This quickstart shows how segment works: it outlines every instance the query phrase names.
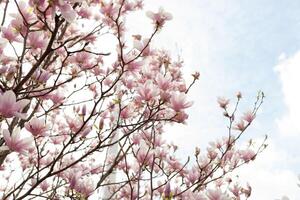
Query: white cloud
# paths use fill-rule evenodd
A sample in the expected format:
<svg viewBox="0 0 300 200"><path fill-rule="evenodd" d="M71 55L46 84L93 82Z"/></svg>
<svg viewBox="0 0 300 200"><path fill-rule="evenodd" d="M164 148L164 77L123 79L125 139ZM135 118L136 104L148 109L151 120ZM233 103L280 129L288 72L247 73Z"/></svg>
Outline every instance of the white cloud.
<svg viewBox="0 0 300 200"><path fill-rule="evenodd" d="M286 106L286 111L281 118L277 120L277 124L280 132L286 135L300 135L300 125L299 121L300 117L300 94L299 90L300 80L299 76L300 74L300 51L299 51L291 57L287 57L283 54L280 56L279 63L275 68L279 75L281 81L282 87L283 99Z"/></svg>

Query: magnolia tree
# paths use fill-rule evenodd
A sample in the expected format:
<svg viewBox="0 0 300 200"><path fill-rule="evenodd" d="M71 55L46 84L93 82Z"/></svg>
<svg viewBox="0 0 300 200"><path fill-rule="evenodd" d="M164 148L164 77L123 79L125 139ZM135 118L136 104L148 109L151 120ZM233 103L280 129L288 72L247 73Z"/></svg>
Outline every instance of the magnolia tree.
<svg viewBox="0 0 300 200"><path fill-rule="evenodd" d="M26 1L1 0L1 5L0 78L0 195L2 199L163 199L196 199L221 200L230 199L247 199L251 193L251 187L245 184L241 185L230 176L230 172L254 159L265 147L265 142L254 148L251 142L243 146L236 143L255 118L256 113L263 101L263 93L259 93L253 108L240 117L235 117L241 97L239 92L236 97L236 104L229 106L229 100L222 98L217 100L228 121L228 135L209 144L205 152L196 147L195 154L190 157L178 159L175 154L178 147L163 139L164 126L168 124L185 123L188 117L186 110L192 104L186 97L191 87L199 77L199 73L194 73L188 85L182 77L182 59L173 60L167 51L156 49L150 44L158 33L172 16L161 8L158 12L146 12L152 23L153 31L147 36L129 34L126 27L126 18L130 13L143 9L143 2L139 0L30 0ZM110 49L104 44L102 37L111 36Z"/></svg>

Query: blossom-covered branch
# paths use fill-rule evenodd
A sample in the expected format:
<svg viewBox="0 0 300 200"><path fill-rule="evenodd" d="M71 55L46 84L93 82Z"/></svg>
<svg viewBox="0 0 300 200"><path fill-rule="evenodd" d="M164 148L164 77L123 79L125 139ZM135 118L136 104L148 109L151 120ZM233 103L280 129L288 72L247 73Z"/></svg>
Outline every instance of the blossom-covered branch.
<svg viewBox="0 0 300 200"><path fill-rule="evenodd" d="M265 147L265 142L255 150L251 143L243 149L238 148L237 142L252 123L265 96L260 93L252 111L247 112L237 123L235 117L241 97L239 92L236 105L231 113L228 108L229 101L225 99L217 100L229 122L228 129L228 136L209 144L207 151L201 151L197 147L193 158L179 159L176 155L177 146L163 139L164 129L166 124L185 123L188 117L186 110L193 105L188 97L190 90L201 75L197 72L192 74L190 83L186 83L182 73L183 62L181 58L175 59L166 51L153 47L152 42L160 31L173 16L161 8L156 12L149 11L144 14L150 18L149 24L154 29L146 36L128 34L126 17L133 12L143 9L143 0L60 0L48 1L44 0L10 1L0 1L2 22L0 42L0 193L1 199L86 199L93 196L99 199L207 199L211 200L248 198L251 193L251 186L240 186L230 178L230 172L254 159ZM105 36L111 37L110 46L104 45L102 41Z"/></svg>

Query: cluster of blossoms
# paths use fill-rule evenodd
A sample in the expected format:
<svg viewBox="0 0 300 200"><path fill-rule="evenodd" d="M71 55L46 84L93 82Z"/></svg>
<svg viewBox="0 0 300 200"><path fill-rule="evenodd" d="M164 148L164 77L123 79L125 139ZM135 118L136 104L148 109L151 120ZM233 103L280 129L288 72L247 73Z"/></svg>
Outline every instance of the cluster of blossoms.
<svg viewBox="0 0 300 200"><path fill-rule="evenodd" d="M4 199L85 199L89 198L114 199L198 199L219 200L249 198L252 187L239 185L227 175L238 167L255 159L256 155L264 148L264 144L254 151L251 144L243 149L236 148L236 142L252 122L264 98L260 94L252 111L246 113L237 124L235 118L238 102L232 114L228 110L229 100L219 98L219 103L230 123L228 136L209 144L206 151L201 151L198 147L195 152L195 162L191 164L190 159L182 161L176 157L177 146L170 144L163 139L164 125L172 123L185 123L188 117L186 110L193 104L187 98L188 91L199 77L199 73L194 73L191 84L186 84L181 71L183 64L181 59L174 60L167 51L154 48L150 45L158 31L173 17L162 9L157 12L146 12L153 24L154 30L147 38L140 35L127 36L125 18L132 12L143 8L143 1L139 0L47 0L11 1L0 1L3 11L0 42L0 196ZM111 46L115 46L116 52L108 52L101 42L103 34L112 36ZM238 94L237 98L239 103L242 94Z"/></svg>

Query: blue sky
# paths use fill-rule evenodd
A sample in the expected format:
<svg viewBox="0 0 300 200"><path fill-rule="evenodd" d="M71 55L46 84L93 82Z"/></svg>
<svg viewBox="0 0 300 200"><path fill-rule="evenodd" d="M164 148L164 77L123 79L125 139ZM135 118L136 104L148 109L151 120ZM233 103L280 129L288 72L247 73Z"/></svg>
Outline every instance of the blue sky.
<svg viewBox="0 0 300 200"><path fill-rule="evenodd" d="M233 97L237 91L241 91L244 97L241 109L247 110L252 105L258 90L263 90L267 97L255 123L245 137L259 140L265 134L269 135L269 148L250 166L241 169L241 181L249 181L253 187L253 200L278 199L283 195L287 195L292 199L300 199L300 189L296 187L300 163L299 147L300 137L300 128L297 122L300 116L297 112L300 108L297 103L300 98L300 81L296 74L300 75L300 46L300 1L294 0L253 0L249 1L243 0L152 0L145 2L147 9L155 10L161 6L173 14L173 20L167 24L155 41L157 46L161 46L171 51L174 55L180 54L185 62L185 72L187 76L194 71L200 71L201 79L192 91L191 98L194 102L194 106L190 111L189 125L172 127L168 129L167 137L179 144L183 153L192 153L195 146L205 147L208 141L215 139L225 134L226 128L221 112L216 103L216 98L220 96ZM151 29L145 23L143 18L135 18L134 31L143 31L148 34Z"/></svg>

